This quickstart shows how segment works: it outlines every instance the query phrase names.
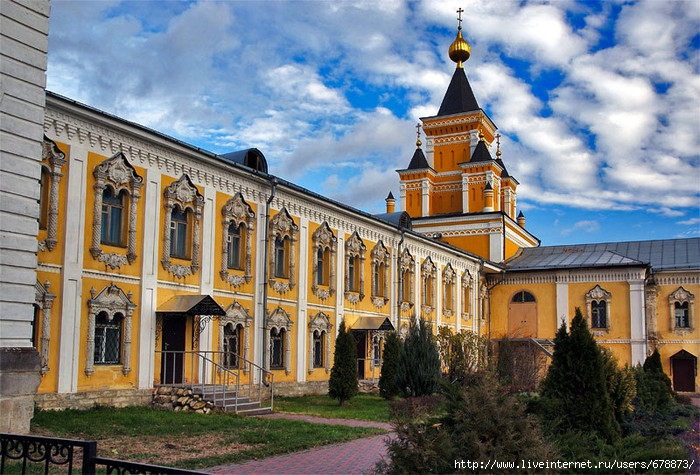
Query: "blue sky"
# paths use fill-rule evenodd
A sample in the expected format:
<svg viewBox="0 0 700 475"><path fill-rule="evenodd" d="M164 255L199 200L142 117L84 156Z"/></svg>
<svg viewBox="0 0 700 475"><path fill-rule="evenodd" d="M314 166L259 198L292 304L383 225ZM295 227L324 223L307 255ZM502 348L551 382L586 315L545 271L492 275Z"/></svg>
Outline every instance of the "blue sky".
<svg viewBox="0 0 700 475"><path fill-rule="evenodd" d="M696 1L454 1L226 1L222 2L88 1L51 0L47 89L218 154L256 146L266 155L271 173L321 194L371 213L383 212L388 191L399 197L397 169L406 168L414 152L418 118L435 116L455 67L446 53L457 31L457 8L463 8L463 33L473 52L464 67L478 102L499 128L503 162L519 183L517 205L527 218L527 228L546 245L700 236L700 3Z"/></svg>

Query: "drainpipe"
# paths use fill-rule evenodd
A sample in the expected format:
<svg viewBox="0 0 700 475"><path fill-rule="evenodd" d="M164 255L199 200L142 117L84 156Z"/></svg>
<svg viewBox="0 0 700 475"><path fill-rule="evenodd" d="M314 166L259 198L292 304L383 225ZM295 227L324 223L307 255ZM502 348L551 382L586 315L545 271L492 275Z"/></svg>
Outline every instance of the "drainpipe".
<svg viewBox="0 0 700 475"><path fill-rule="evenodd" d="M276 187L278 183L276 177L271 177L270 181L271 187L271 192L269 197L266 202L265 219L264 259L263 280L263 288L262 301L263 305L262 346L262 367L267 368L266 360L267 358L267 310L269 267L269 233L270 211L271 203L275 196L276 191Z"/></svg>
<svg viewBox="0 0 700 475"><path fill-rule="evenodd" d="M404 286L403 287L402 277L400 269L401 245L404 243L405 231L400 225L399 229L401 233L401 238L397 246L398 250L397 257L397 275L398 279L397 300L397 336L400 336L401 320L401 301L400 294L403 290Z"/></svg>

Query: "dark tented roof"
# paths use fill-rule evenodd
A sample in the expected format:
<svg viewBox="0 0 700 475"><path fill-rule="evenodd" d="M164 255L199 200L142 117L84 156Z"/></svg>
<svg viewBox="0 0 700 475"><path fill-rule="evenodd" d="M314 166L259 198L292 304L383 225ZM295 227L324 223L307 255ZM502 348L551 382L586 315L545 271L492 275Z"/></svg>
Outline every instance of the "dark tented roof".
<svg viewBox="0 0 700 475"><path fill-rule="evenodd" d="M470 163L491 161L492 158L484 141L480 140L477 144L471 157Z"/></svg>
<svg viewBox="0 0 700 475"><path fill-rule="evenodd" d="M449 115L478 110L480 109L469 83L463 68L457 67L454 73L439 110L437 116Z"/></svg>
<svg viewBox="0 0 700 475"><path fill-rule="evenodd" d="M264 173L268 173L268 167L266 159L260 150L256 148L252 148L250 149L236 151L221 155L219 157L227 161L237 163L247 167Z"/></svg>
<svg viewBox="0 0 700 475"><path fill-rule="evenodd" d="M506 262L505 266L508 271L529 270L539 270L559 268L567 268L651 265L655 271L687 270L695 270L700 271L700 237L690 239L678 239L605 243L574 245L546 246L534 248L524 248L517 255Z"/></svg>
<svg viewBox="0 0 700 475"><path fill-rule="evenodd" d="M417 148L411 160L407 169L410 170L423 169L430 168L426 158L421 148Z"/></svg>

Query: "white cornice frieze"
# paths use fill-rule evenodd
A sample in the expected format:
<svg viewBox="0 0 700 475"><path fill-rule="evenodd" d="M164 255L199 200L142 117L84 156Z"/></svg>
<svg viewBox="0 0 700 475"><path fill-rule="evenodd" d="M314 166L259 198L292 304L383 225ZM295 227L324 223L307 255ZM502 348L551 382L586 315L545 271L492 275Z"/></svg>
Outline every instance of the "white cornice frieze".
<svg viewBox="0 0 700 475"><path fill-rule="evenodd" d="M513 273L506 273L506 277L503 283L516 285L543 283L571 283L594 282L622 282L639 281L644 279L645 269L631 269L572 269L568 270L546 269L538 271L521 272Z"/></svg>

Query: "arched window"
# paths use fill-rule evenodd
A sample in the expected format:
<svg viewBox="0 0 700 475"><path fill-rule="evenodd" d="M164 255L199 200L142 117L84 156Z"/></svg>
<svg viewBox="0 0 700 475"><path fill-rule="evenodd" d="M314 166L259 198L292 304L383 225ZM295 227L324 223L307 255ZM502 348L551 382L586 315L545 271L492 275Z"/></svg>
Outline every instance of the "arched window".
<svg viewBox="0 0 700 475"><path fill-rule="evenodd" d="M266 335L268 339L269 361L269 369L284 369L287 375L291 373L291 330L293 323L288 313L279 306L267 319L268 332Z"/></svg>
<svg viewBox="0 0 700 475"><path fill-rule="evenodd" d="M318 297L323 300L331 296L335 293L335 279L336 267L337 239L325 221L313 234L313 238L312 249L315 250L313 266L313 279L312 292Z"/></svg>
<svg viewBox="0 0 700 475"><path fill-rule="evenodd" d="M91 297L88 301L88 338L86 346L85 375L89 376L94 373L94 365L120 364L122 373L126 375L131 371L130 367L132 316L136 305L131 301L132 293L125 294L117 285L111 284L98 293L93 287L90 291Z"/></svg>
<svg viewBox="0 0 700 475"><path fill-rule="evenodd" d="M125 211L126 191L122 190L117 193L109 186L103 192L102 202L101 223L101 243L107 245L120 246L124 246L124 220L126 215Z"/></svg>
<svg viewBox="0 0 700 475"><path fill-rule="evenodd" d="M414 289L415 261L408 250L405 248L399 258L398 269L399 267L399 291L401 310L406 311L410 309L414 304Z"/></svg>
<svg viewBox="0 0 700 475"><path fill-rule="evenodd" d="M270 330L270 369L285 369L285 350L286 330L274 328Z"/></svg>
<svg viewBox="0 0 700 475"><path fill-rule="evenodd" d="M95 320L94 347L94 364L120 364L120 359L122 325L123 317L119 312L112 317L105 311L98 313Z"/></svg>
<svg viewBox="0 0 700 475"><path fill-rule="evenodd" d="M346 242L345 247L345 261L346 265L345 280L345 297L352 303L356 303L364 298L364 266L366 247L356 231L354 232Z"/></svg>
<svg viewBox="0 0 700 475"><path fill-rule="evenodd" d="M223 232L223 242L220 275L224 281L235 287L248 282L252 279L252 233L254 226L255 214L239 192L233 198L229 199L221 210L223 218L222 228Z"/></svg>
<svg viewBox="0 0 700 475"><path fill-rule="evenodd" d="M185 259L189 258L189 215L188 210L184 210L176 205L171 213L170 234L170 257Z"/></svg>
<svg viewBox="0 0 700 475"><path fill-rule="evenodd" d="M204 208L204 198L193 184L187 175L182 175L180 179L170 184L164 191L165 227L163 234L163 252L161 263L164 269L173 274L177 279L196 274L199 269L201 240L200 226ZM171 262L171 258L186 259L191 261L188 266Z"/></svg>
<svg viewBox="0 0 700 475"><path fill-rule="evenodd" d="M297 239L298 227L284 207L280 212L275 215L270 222L269 227L269 240L270 259L269 268L270 272L269 277L269 282L273 289L280 293L285 293L294 287L295 283L295 260L294 245Z"/></svg>
<svg viewBox="0 0 700 475"><path fill-rule="evenodd" d="M239 324L228 323L224 326L223 345L223 366L230 369L239 368L239 359L241 355L241 345L243 338L243 326Z"/></svg>
<svg viewBox="0 0 700 475"><path fill-rule="evenodd" d="M675 316L676 328L689 328L689 312L688 314L689 305L687 301L685 302L674 302L675 312Z"/></svg>
<svg viewBox="0 0 700 475"><path fill-rule="evenodd" d="M429 256L428 258L424 260L421 266L422 294L422 308L423 313L428 314L432 312L436 307L435 299L437 275L437 268Z"/></svg>
<svg viewBox="0 0 700 475"><path fill-rule="evenodd" d="M443 286L443 307L442 312L445 317L450 317L454 315L454 304L456 280L456 273L449 263L443 270L442 274Z"/></svg>
<svg viewBox="0 0 700 475"><path fill-rule="evenodd" d="M332 327L329 317L321 311L312 317L308 325L309 331L309 351L308 360L309 358L308 371L310 375L315 368L325 368L326 372L330 372L330 331Z"/></svg>
<svg viewBox="0 0 700 475"><path fill-rule="evenodd" d="M95 179L93 199L93 232L90 253L97 260L114 269L134 262L136 258L137 234L137 212L143 180L136 172L123 153L119 152L100 163L94 168L93 175ZM125 254L107 252L102 249L102 245L126 247Z"/></svg>
<svg viewBox="0 0 700 475"><path fill-rule="evenodd" d="M241 269L242 261L241 253L243 248L242 243L243 226L244 225L232 222L229 226L227 236L227 269Z"/></svg>
<svg viewBox="0 0 700 475"><path fill-rule="evenodd" d="M248 366L244 364L247 360L249 351L247 333L252 321L252 319L240 303L236 301L227 307L225 316L221 316L219 331L219 350L221 354L222 365L228 368L242 368L245 373L249 370Z"/></svg>
<svg viewBox="0 0 700 475"><path fill-rule="evenodd" d="M587 314L590 327L595 335L597 333L610 332L610 315L611 293L603 289L598 284L585 295L586 300Z"/></svg>
<svg viewBox="0 0 700 475"><path fill-rule="evenodd" d="M694 295L681 286L668 296L669 306L671 331L678 334L683 335L694 331L695 322Z"/></svg>
<svg viewBox="0 0 700 475"><path fill-rule="evenodd" d="M389 271L390 254L381 240L374 247L371 252L372 278L372 301L375 306L379 308L389 301L389 279L388 275Z"/></svg>
<svg viewBox="0 0 700 475"><path fill-rule="evenodd" d="M521 303L534 302L536 301L534 296L530 293L525 291L521 291L519 292L518 292L512 297L511 302L516 303Z"/></svg>
<svg viewBox="0 0 700 475"><path fill-rule="evenodd" d="M593 300L591 303L591 328L607 328L607 303L603 300Z"/></svg>

